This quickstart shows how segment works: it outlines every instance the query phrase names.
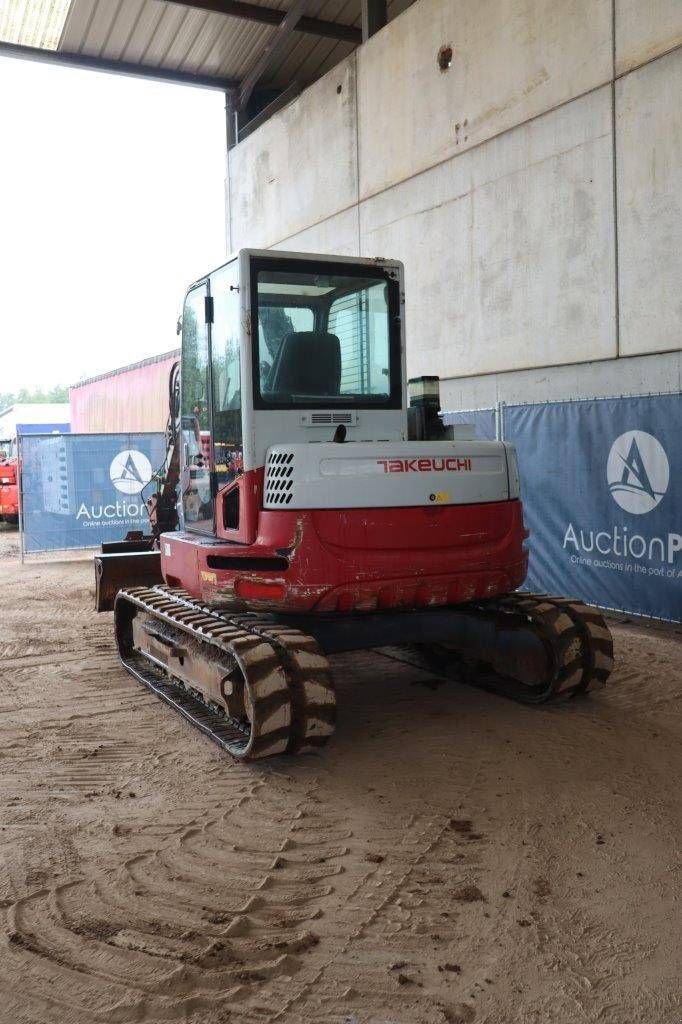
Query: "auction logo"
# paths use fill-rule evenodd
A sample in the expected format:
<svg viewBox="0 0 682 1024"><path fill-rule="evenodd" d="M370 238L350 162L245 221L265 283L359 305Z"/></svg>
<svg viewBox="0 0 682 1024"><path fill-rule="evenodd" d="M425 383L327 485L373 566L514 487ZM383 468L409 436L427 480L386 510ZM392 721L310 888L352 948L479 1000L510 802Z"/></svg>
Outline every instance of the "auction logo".
<svg viewBox="0 0 682 1024"><path fill-rule="evenodd" d="M110 467L110 478L115 487L124 494L132 495L139 494L152 478L152 469L150 461L145 454L137 450L124 450L115 456Z"/></svg>
<svg viewBox="0 0 682 1024"><path fill-rule="evenodd" d="M650 512L660 503L668 488L670 471L666 452L658 440L652 435L643 431L632 430L622 434L614 441L608 457L606 475L611 494L617 504L627 512L638 515Z"/></svg>

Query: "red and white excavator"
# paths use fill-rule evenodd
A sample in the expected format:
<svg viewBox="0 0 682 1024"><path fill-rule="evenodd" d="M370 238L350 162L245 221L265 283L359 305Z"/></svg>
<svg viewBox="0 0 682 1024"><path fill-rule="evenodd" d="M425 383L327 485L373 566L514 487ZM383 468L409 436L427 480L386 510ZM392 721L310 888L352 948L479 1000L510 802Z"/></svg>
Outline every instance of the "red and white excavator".
<svg viewBox="0 0 682 1024"><path fill-rule="evenodd" d="M126 669L238 759L250 759L324 745L335 728L335 695L327 654L361 648L392 647L395 654L529 703L580 693L605 682L612 668L612 639L600 613L574 600L516 592L527 574L527 557L516 452L510 443L476 441L468 427L445 428L439 417L438 378L421 378L406 387L403 267L393 260L243 250L228 263L195 282L187 292L182 319L181 373L172 380L167 460L150 505L153 535L107 546L96 560L99 610L114 608L119 655Z"/></svg>

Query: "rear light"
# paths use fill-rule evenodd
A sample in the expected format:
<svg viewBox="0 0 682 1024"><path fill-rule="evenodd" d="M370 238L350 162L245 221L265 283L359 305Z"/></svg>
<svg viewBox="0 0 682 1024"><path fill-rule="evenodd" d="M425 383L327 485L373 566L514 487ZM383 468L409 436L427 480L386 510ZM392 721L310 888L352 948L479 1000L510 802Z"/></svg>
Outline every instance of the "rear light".
<svg viewBox="0 0 682 1024"><path fill-rule="evenodd" d="M244 599L269 600L281 600L285 597L286 591L285 585L280 583L255 581L243 578L239 578L235 581L234 588L236 595Z"/></svg>

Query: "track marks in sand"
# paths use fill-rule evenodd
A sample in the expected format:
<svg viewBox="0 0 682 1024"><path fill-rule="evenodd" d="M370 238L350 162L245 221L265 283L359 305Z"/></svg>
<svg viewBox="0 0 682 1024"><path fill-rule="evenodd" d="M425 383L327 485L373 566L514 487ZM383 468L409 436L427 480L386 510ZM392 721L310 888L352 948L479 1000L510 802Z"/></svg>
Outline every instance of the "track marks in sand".
<svg viewBox="0 0 682 1024"><path fill-rule="evenodd" d="M18 658L0 683L0 1023L6 1024L108 1024L181 1020L190 1024L340 1024L346 1019L362 1022L509 1024L509 1007L523 1021L674 1024L674 884L679 815L673 770L679 762L679 722L673 714L679 688L679 657L667 641L627 632L619 634L614 684L589 700L547 710L523 708L454 683L425 688L423 672L370 654L333 659L339 694L339 731L322 755L247 768L234 765L115 666L111 616L93 616L89 591L91 566L79 565L23 570L2 562L3 593L11 596L2 643L26 636L39 647L32 660ZM471 820L471 839L447 822ZM40 639L57 638L60 648L40 648Z"/></svg>
<svg viewBox="0 0 682 1024"><path fill-rule="evenodd" d="M366 870L336 919L338 939L332 954L304 979L297 976L287 988L273 986L268 1012L261 1008L262 1019L269 1021L309 1021L318 1024L334 1024L343 1019L363 1021L433 1021L439 1024L460 1019L473 1020L475 1013L466 1001L471 979L462 982L459 965L453 963L453 950L461 933L474 927L486 935L487 901L470 879L478 879L485 865L487 838L474 830L470 821L417 813L406 823L399 843L394 834L384 836L384 849L390 851L378 861L366 860Z"/></svg>
<svg viewBox="0 0 682 1024"><path fill-rule="evenodd" d="M0 985L4 988L20 974L32 979L24 993L22 1021L68 1020L78 1024L100 1020L108 1022L186 1020L191 1013L241 1003L269 979L297 974L302 956L319 941L315 929L321 902L330 895L347 851L344 822L325 820L321 830L314 805L303 796L293 811L284 812L274 792L252 782L251 789L222 813L189 820L146 849L124 859L113 869L52 887L43 886L22 896L7 906L3 954L0 960ZM253 814L260 816L254 829Z"/></svg>
<svg viewBox="0 0 682 1024"><path fill-rule="evenodd" d="M362 1020L456 1020L455 1012L469 1013L462 1002L452 998L452 978L434 969L425 988L422 981L400 983L390 964L422 963L443 945L443 963L453 958L447 952L448 939L454 940L457 921L482 922L487 914L484 901L455 902L456 911L447 921L443 914L444 905L451 905L454 891L477 882L488 861L488 839L457 811L481 783L481 778L496 770L484 746L449 748L446 784L438 771L428 789L432 798L408 790L400 782L414 776L409 759L400 756L400 745L386 740L387 745L367 757L368 765L390 752L389 762L384 764L384 780L392 775L391 759L397 759L395 774L397 788L376 792L376 770L368 769L366 781L373 781L369 806L363 807L361 794L344 786L339 777L344 768L330 763L320 788L323 792L331 783L329 798L341 809L347 799L347 818L353 829L353 853L335 901L328 906L322 929L324 941L308 960L306 967L285 986L277 978L269 988L267 1002L259 1005L253 1021L336 1023L344 1018ZM420 692L413 690L414 699L405 696L398 706L390 706L390 728L402 721L409 731L410 707L420 704ZM443 716L432 717L429 742L447 744L453 724ZM417 1016L405 1013L412 1000L421 1007ZM383 714L382 695L375 696ZM422 1017L424 1007L434 1016ZM439 809L444 805L450 809L446 814ZM406 670L409 686L413 675Z"/></svg>

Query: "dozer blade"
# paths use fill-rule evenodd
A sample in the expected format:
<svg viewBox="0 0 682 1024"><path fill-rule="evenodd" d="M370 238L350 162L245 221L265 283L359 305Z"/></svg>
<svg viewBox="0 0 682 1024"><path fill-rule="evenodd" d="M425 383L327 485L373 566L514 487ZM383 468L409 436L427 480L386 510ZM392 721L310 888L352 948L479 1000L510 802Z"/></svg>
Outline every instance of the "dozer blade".
<svg viewBox="0 0 682 1024"><path fill-rule="evenodd" d="M126 541L120 543L125 550L98 554L94 557L95 571L95 609L99 612L114 610L116 595L122 588L138 586L152 586L163 582L161 570L160 551L130 549Z"/></svg>
<svg viewBox="0 0 682 1024"><path fill-rule="evenodd" d="M334 731L335 699L328 663L313 639L293 629L261 622L257 617L243 616L232 619L196 603L184 590L163 586L130 588L119 592L115 604L116 638L122 665L138 680L238 760L250 760L288 752L298 752L323 745Z"/></svg>

